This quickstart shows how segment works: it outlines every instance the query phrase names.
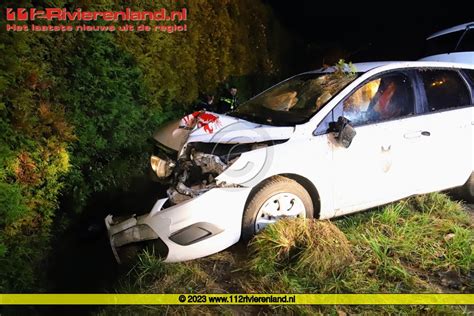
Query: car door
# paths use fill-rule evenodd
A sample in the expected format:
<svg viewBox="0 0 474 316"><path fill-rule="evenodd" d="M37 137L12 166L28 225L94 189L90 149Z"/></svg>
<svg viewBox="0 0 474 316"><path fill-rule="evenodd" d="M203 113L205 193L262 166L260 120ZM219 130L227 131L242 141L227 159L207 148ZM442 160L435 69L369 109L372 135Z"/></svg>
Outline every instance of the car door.
<svg viewBox="0 0 474 316"><path fill-rule="evenodd" d="M336 120L340 115L350 120L357 134L348 148L341 147L332 135L332 145L334 172L334 199L335 215L341 215L392 201L401 197L405 188L400 179L404 170L401 162L404 154L400 120L413 114L415 106L414 85L412 78L407 73L400 71L393 71L371 78L356 89L333 109L332 114Z"/></svg>
<svg viewBox="0 0 474 316"><path fill-rule="evenodd" d="M472 100L467 83L455 69L422 69L417 71L418 81L423 102L422 113L407 121L404 127L404 139L406 151L406 163L411 168L407 168L411 193L424 193L447 189L463 184L469 176L472 170L473 158L473 143L472 134L473 114Z"/></svg>

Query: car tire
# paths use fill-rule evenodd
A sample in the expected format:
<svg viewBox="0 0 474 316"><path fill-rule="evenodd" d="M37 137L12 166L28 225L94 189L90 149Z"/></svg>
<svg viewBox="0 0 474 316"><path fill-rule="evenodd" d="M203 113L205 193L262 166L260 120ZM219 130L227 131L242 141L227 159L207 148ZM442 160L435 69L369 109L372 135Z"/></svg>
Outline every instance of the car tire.
<svg viewBox="0 0 474 316"><path fill-rule="evenodd" d="M474 172L472 172L469 178L465 184L457 190L461 198L462 198L468 202L474 202Z"/></svg>
<svg viewBox="0 0 474 316"><path fill-rule="evenodd" d="M300 184L294 180L282 176L278 176L270 179L255 188L250 197L246 205L243 216L241 240L248 242L260 229L256 227L261 227L266 224L258 224L266 220L266 222L273 220L275 221L281 218L288 217L298 217L313 218L313 205L311 197L305 188ZM268 211L269 207L274 208L274 214L280 213L281 217L268 216ZM281 205L288 205L287 202L290 202L290 207L286 209L281 209ZM293 213L298 211L298 216Z"/></svg>

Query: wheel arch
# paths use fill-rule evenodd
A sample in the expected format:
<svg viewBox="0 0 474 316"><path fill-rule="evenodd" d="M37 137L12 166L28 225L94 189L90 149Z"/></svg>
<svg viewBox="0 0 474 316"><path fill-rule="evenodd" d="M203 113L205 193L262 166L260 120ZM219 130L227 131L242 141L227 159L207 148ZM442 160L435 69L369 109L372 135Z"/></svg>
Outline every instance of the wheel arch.
<svg viewBox="0 0 474 316"><path fill-rule="evenodd" d="M310 196L313 204L313 217L318 220L320 216L321 205L319 192L313 183L308 179L300 175L296 174L288 173L283 173L285 174L280 174L272 176L263 180L259 183L253 187L248 196L247 200L245 204L246 209L255 193L258 192L261 187L267 182L276 177L284 177L295 181L302 186L303 186Z"/></svg>

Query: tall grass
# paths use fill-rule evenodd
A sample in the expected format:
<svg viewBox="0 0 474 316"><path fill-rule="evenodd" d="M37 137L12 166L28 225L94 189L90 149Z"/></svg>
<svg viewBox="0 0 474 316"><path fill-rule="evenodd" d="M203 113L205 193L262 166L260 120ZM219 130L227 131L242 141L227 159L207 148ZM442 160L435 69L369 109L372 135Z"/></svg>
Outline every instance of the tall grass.
<svg viewBox="0 0 474 316"><path fill-rule="evenodd" d="M284 219L270 226L261 234L257 235L250 244L251 257L249 267L250 271L260 275L273 274L288 268L298 275L308 276L314 279L325 280L328 276L339 272L352 262L353 258L348 240L338 228L328 221L319 221Z"/></svg>

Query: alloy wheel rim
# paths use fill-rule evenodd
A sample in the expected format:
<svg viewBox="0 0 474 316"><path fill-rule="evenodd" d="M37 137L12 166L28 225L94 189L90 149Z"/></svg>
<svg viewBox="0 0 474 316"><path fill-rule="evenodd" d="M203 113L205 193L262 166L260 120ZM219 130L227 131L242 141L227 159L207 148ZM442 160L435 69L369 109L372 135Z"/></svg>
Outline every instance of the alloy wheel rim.
<svg viewBox="0 0 474 316"><path fill-rule="evenodd" d="M306 218L306 213L305 206L300 198L294 194L286 192L282 192L284 193L279 193L272 196L265 201L260 208L257 214L255 222L255 232L258 232L265 228L268 225L274 223L279 220L283 218L291 217L296 218Z"/></svg>

